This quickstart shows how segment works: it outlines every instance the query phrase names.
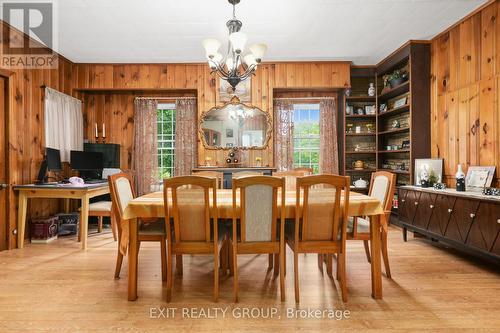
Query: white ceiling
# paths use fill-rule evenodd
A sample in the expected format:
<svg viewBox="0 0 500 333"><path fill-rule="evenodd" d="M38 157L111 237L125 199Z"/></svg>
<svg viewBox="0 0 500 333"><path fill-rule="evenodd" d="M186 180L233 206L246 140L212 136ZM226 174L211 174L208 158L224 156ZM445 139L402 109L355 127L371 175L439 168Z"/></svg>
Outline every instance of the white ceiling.
<svg viewBox="0 0 500 333"><path fill-rule="evenodd" d="M237 18L243 22L243 30L249 37L249 43L262 42L268 44L269 50L265 60L271 61L330 60L351 60L358 64L375 64L409 39L428 39L445 29L487 1L483 0L242 0L236 9ZM203 38L214 37L222 41L227 40L226 21L232 16L232 8L226 0L60 0L58 6L59 52L74 62L83 63L150 63L197 62L204 61L204 51L201 45Z"/></svg>

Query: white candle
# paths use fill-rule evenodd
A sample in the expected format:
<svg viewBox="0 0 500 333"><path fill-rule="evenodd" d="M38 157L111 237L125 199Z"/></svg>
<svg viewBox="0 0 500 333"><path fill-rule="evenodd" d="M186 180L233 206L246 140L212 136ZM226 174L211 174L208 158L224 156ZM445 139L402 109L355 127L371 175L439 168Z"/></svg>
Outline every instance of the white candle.
<svg viewBox="0 0 500 333"><path fill-rule="evenodd" d="M98 126L96 122L95 125L95 137L98 138Z"/></svg>
<svg viewBox="0 0 500 333"><path fill-rule="evenodd" d="M102 132L103 134L102 135L104 139L106 136L105 127L105 123L103 123L103 128Z"/></svg>

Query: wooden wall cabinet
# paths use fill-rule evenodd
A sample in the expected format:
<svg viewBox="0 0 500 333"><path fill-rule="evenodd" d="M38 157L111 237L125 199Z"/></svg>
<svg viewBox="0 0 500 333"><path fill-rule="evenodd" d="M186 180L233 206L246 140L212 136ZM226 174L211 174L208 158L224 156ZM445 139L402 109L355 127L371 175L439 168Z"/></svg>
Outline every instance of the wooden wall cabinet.
<svg viewBox="0 0 500 333"><path fill-rule="evenodd" d="M398 189L399 211L399 224L403 227L405 240L407 230L422 234L432 239L440 241L464 252L478 256L500 265L500 198L485 197L479 194L462 193L451 190L444 190L424 189L413 186L403 186Z"/></svg>

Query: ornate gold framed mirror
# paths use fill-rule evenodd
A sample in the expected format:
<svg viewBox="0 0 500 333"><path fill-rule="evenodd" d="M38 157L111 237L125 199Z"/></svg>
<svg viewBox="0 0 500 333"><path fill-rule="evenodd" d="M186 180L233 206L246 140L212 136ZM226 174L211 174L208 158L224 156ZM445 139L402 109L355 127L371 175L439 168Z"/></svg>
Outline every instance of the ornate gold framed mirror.
<svg viewBox="0 0 500 333"><path fill-rule="evenodd" d="M269 114L256 107L244 104L235 96L229 102L222 106L213 108L203 113L199 121L199 134L205 148L210 149L264 149L268 146L272 131L272 120Z"/></svg>

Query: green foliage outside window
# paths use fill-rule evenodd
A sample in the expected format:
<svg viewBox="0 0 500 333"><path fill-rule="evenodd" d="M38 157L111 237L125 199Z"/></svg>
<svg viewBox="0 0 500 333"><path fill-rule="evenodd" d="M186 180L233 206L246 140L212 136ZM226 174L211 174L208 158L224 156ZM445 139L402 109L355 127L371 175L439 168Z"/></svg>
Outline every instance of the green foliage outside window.
<svg viewBox="0 0 500 333"><path fill-rule="evenodd" d="M157 116L157 122L158 126L157 130L158 140L158 158L159 178L161 179L168 178L173 176L174 162L175 136L175 109L159 109Z"/></svg>
<svg viewBox="0 0 500 333"><path fill-rule="evenodd" d="M295 108L294 113L294 127L293 131L294 143L294 167L308 167L312 168L314 173L319 173L319 158L320 138L319 115L319 109L316 110L312 109L301 109L300 106Z"/></svg>

